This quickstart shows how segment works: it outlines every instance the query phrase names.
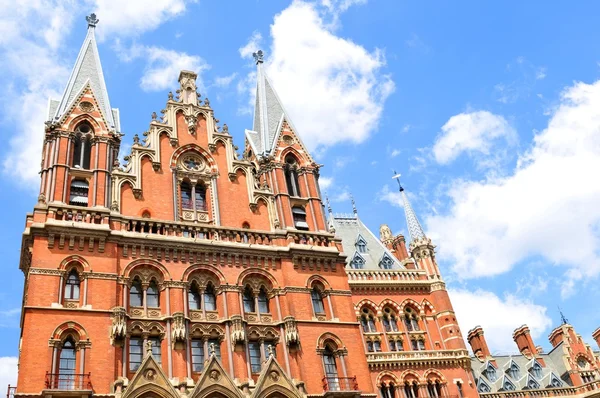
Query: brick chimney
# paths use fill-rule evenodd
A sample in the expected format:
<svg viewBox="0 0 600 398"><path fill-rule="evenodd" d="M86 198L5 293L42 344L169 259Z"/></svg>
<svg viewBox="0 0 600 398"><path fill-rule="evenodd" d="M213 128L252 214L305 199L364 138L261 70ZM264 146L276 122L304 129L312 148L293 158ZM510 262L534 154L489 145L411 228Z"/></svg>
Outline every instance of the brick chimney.
<svg viewBox="0 0 600 398"><path fill-rule="evenodd" d="M380 227L380 238L381 242L385 245L388 250L390 250L397 259L402 262L403 261L409 259L408 251L407 251L405 238L401 233L393 237L391 230L387 224L382 224ZM411 268L410 267L407 263L407 268Z"/></svg>
<svg viewBox="0 0 600 398"><path fill-rule="evenodd" d="M563 325L561 325L557 327L550 333L549 338L549 340L552 346L555 347L559 345L563 340L565 336L565 331L563 327Z"/></svg>
<svg viewBox="0 0 600 398"><path fill-rule="evenodd" d="M600 327L593 332L592 336L593 338L596 342L599 347L600 347Z"/></svg>
<svg viewBox="0 0 600 398"><path fill-rule="evenodd" d="M526 357L530 359L537 351L536 347L531 337L529 329L527 325L523 325L513 331L513 339L517 345L520 353Z"/></svg>
<svg viewBox="0 0 600 398"><path fill-rule="evenodd" d="M491 355L484 336L484 332L481 326L476 326L475 328L471 329L468 333L467 339L471 347L474 354L477 358L482 360Z"/></svg>

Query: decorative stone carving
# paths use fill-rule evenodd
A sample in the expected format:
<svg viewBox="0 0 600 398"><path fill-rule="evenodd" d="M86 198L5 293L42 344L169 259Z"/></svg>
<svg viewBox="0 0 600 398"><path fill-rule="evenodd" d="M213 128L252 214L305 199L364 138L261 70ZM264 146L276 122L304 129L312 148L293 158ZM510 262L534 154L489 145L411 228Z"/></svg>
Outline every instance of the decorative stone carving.
<svg viewBox="0 0 600 398"><path fill-rule="evenodd" d="M91 102L87 101L83 101L79 104L79 108L84 112L88 113L93 111L94 110L94 106Z"/></svg>
<svg viewBox="0 0 600 398"><path fill-rule="evenodd" d="M196 131L197 117L196 115L186 115L185 118L188 128L188 132L193 135L195 135Z"/></svg>
<svg viewBox="0 0 600 398"><path fill-rule="evenodd" d="M288 316L284 318L285 341L288 346L292 345L296 345L300 343L299 332L298 333L297 323L294 317Z"/></svg>
<svg viewBox="0 0 600 398"><path fill-rule="evenodd" d="M185 342L186 337L185 318L183 312L177 312L173 314L172 337L175 342L182 341L180 342Z"/></svg>
<svg viewBox="0 0 600 398"><path fill-rule="evenodd" d="M237 343L243 343L245 340L245 331L242 317L239 315L233 315L231 318L231 339L233 346Z"/></svg>
<svg viewBox="0 0 600 398"><path fill-rule="evenodd" d="M127 330L126 329L126 309L123 307L114 307L112 310L111 320L112 318L111 333L110 337L111 339L111 344L114 344L115 341L120 340L125 338Z"/></svg>
<svg viewBox="0 0 600 398"><path fill-rule="evenodd" d="M47 202L46 195L44 193L40 193L40 195L38 197L38 204L46 204Z"/></svg>

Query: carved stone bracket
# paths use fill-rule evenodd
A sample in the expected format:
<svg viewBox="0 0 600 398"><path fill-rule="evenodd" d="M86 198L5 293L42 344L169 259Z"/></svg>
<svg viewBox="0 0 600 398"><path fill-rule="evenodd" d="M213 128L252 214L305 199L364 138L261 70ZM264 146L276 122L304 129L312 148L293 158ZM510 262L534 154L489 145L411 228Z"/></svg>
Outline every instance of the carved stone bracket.
<svg viewBox="0 0 600 398"><path fill-rule="evenodd" d="M284 325L285 331L285 341L288 346L299 345L300 341L299 333L297 327L297 323L294 317L288 316L284 318L285 327Z"/></svg>
<svg viewBox="0 0 600 398"><path fill-rule="evenodd" d="M135 199L141 199L142 195L142 190L139 188L135 188L134 187L133 192Z"/></svg>
<svg viewBox="0 0 600 398"><path fill-rule="evenodd" d="M161 163L159 162L152 162L152 166L154 170L155 171L159 171L161 167Z"/></svg>
<svg viewBox="0 0 600 398"><path fill-rule="evenodd" d="M245 334L244 321L240 315L233 315L231 318L231 341L233 345L240 343L244 343L245 339Z"/></svg>
<svg viewBox="0 0 600 398"><path fill-rule="evenodd" d="M209 142L208 147L211 153L215 153L216 151L216 144L210 143Z"/></svg>
<svg viewBox="0 0 600 398"><path fill-rule="evenodd" d="M111 334L110 336L111 340L111 344L113 344L117 341L124 339L126 335L126 309L123 307L114 307L112 310L111 320L112 318Z"/></svg>
<svg viewBox="0 0 600 398"><path fill-rule="evenodd" d="M173 314L172 335L174 342L185 342L186 338L185 317L183 312L177 312Z"/></svg>

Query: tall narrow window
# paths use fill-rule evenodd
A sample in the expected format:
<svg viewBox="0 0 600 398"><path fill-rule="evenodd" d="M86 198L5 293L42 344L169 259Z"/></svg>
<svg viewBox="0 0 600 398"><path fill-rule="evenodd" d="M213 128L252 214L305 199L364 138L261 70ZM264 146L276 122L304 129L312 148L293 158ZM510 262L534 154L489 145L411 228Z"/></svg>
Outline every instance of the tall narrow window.
<svg viewBox="0 0 600 398"><path fill-rule="evenodd" d="M293 156L289 155L285 159L285 173L287 189L290 196L300 196L297 171L297 164L296 160Z"/></svg>
<svg viewBox="0 0 600 398"><path fill-rule="evenodd" d="M397 317L389 307L388 307L384 309L383 324L384 327L386 332L398 332L399 330L398 328Z"/></svg>
<svg viewBox="0 0 600 398"><path fill-rule="evenodd" d="M133 337L130 338L129 351L129 369L131 372L135 372L141 364L143 356L143 341L141 338Z"/></svg>
<svg viewBox="0 0 600 398"><path fill-rule="evenodd" d="M206 211L207 208L206 203L206 188L204 184L202 183L198 183L195 188L195 194L196 210L201 211Z"/></svg>
<svg viewBox="0 0 600 398"><path fill-rule="evenodd" d="M77 127L76 131L76 135L74 141L72 166L76 168L89 169L90 167L91 143L90 135L92 131L91 127L86 123L82 123Z"/></svg>
<svg viewBox="0 0 600 398"><path fill-rule="evenodd" d="M311 296L313 308L315 314L321 314L325 313L323 301L321 293L321 292L315 285L311 291Z"/></svg>
<svg viewBox="0 0 600 398"><path fill-rule="evenodd" d="M204 345L202 340L198 339L194 339L191 341L192 371L195 372L202 372L204 367Z"/></svg>
<svg viewBox="0 0 600 398"><path fill-rule="evenodd" d="M258 296L258 300L259 312L262 313L268 313L270 312L269 307L269 299L266 291L262 286L261 288Z"/></svg>
<svg viewBox="0 0 600 398"><path fill-rule="evenodd" d="M192 310L197 310L201 309L201 297L199 292L198 285L194 282L193 282L188 291L188 299L189 309Z"/></svg>
<svg viewBox="0 0 600 398"><path fill-rule="evenodd" d="M152 344L152 355L155 360L160 364L161 362L161 342L160 338L156 337L151 337L148 339Z"/></svg>
<svg viewBox="0 0 600 398"><path fill-rule="evenodd" d="M333 391L337 391L340 389L336 361L334 354L328 345L323 352L323 366L324 364L325 375L329 390Z"/></svg>
<svg viewBox="0 0 600 398"><path fill-rule="evenodd" d="M252 292L249 286L246 286L243 293L243 300L244 310L245 312L249 312L251 313L256 312L254 297Z"/></svg>
<svg viewBox="0 0 600 398"><path fill-rule="evenodd" d="M463 392L462 383L459 381L456 382L456 383L459 395L459 398L463 398L464 394L463 396Z"/></svg>
<svg viewBox="0 0 600 398"><path fill-rule="evenodd" d="M153 307L155 308L160 306L159 301L159 295L160 295L158 286L155 280L152 280L149 285L146 292L147 304L148 307Z"/></svg>
<svg viewBox="0 0 600 398"><path fill-rule="evenodd" d="M58 381L58 388L63 389L70 390L74 388L75 378L76 355L74 342L69 337L63 344L60 354L58 373L59 374Z"/></svg>
<svg viewBox="0 0 600 398"><path fill-rule="evenodd" d="M192 194L192 189L190 184L186 181L185 181L183 182L182 182L180 187L181 203L182 208L188 210L193 209Z"/></svg>
<svg viewBox="0 0 600 398"><path fill-rule="evenodd" d="M70 191L69 204L76 206L88 206L89 186L88 181L75 179L71 181L70 187Z"/></svg>
<svg viewBox="0 0 600 398"><path fill-rule="evenodd" d="M205 309L208 311L215 311L216 309L216 299L215 290L211 282L206 286L204 294L204 301Z"/></svg>
<svg viewBox="0 0 600 398"><path fill-rule="evenodd" d="M76 270L72 270L68 275L66 282L65 299L74 300L79 299L80 285L80 280L78 274Z"/></svg>
<svg viewBox="0 0 600 398"><path fill-rule="evenodd" d="M251 369L252 373L260 373L261 369L261 355L260 342L253 341L248 343L248 348L249 352Z"/></svg>
<svg viewBox="0 0 600 398"><path fill-rule="evenodd" d="M130 290L130 305L133 306L143 306L143 294L141 282L137 277L133 280Z"/></svg>

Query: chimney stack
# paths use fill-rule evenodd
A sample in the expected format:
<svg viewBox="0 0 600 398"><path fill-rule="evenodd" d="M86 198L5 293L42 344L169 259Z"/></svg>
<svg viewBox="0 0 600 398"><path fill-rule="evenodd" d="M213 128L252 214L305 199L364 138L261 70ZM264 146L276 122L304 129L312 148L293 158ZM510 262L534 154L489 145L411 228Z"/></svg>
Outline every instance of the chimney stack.
<svg viewBox="0 0 600 398"><path fill-rule="evenodd" d="M513 339L517 345L520 353L529 359L533 357L533 356L537 351L530 334L530 331L527 325L523 325L513 331Z"/></svg>
<svg viewBox="0 0 600 398"><path fill-rule="evenodd" d="M599 347L600 347L600 327L593 332L592 336L593 338L596 342Z"/></svg>
<svg viewBox="0 0 600 398"><path fill-rule="evenodd" d="M491 355L485 339L483 330L481 326L477 326L470 330L467 337L469 343L475 356L479 359L483 360Z"/></svg>

